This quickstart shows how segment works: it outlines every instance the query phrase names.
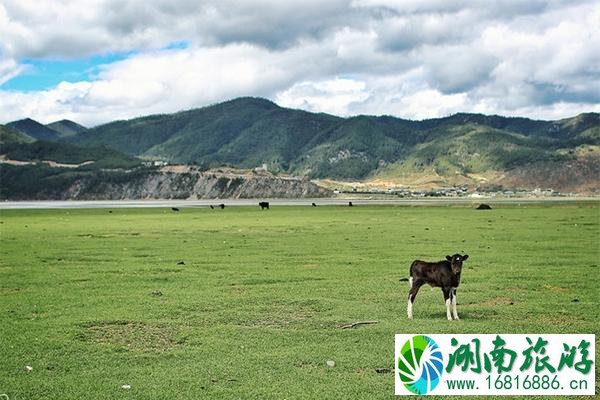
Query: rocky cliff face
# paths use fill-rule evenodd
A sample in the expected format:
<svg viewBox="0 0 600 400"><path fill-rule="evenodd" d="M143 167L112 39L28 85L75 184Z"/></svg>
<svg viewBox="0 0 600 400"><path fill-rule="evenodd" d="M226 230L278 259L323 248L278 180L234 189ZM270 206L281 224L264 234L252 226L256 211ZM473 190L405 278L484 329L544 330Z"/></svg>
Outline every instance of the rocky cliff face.
<svg viewBox="0 0 600 400"><path fill-rule="evenodd" d="M237 171L223 170L202 172L189 168L178 169L173 167L168 167L146 174L138 174L128 179L115 182L103 180L99 181L92 178L82 178L75 181L62 195L53 199L68 200L110 200L133 199L202 199L225 198L260 198L273 197L277 198L320 197L331 195L329 190L322 188L305 179L289 176L277 176L266 173L246 173Z"/></svg>

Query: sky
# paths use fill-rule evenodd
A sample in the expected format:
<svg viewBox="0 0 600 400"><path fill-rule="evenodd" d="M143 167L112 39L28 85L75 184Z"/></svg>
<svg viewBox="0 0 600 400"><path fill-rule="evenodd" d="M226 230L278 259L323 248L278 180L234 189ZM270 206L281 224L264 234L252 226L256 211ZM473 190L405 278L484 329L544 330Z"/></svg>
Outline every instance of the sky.
<svg viewBox="0 0 600 400"><path fill-rule="evenodd" d="M312 0L294 1L272 0L0 0L0 124L29 116L45 124L65 118L89 126L156 113L166 113L205 106L241 96L267 97L282 106L346 116L359 114L388 115L412 119L440 117L460 112L468 112L547 119L560 119L600 109L600 1L587 0Z"/></svg>

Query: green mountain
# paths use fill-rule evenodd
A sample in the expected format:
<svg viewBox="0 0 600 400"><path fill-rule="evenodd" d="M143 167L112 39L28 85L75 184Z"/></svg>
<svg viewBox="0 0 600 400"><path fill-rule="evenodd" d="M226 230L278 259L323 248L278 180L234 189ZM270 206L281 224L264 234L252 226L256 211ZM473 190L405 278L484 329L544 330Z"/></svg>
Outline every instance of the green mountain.
<svg viewBox="0 0 600 400"><path fill-rule="evenodd" d="M60 138L60 134L56 131L47 127L36 121L29 118L26 118L21 120L11 122L6 124L9 128L25 134L37 140L55 141Z"/></svg>
<svg viewBox="0 0 600 400"><path fill-rule="evenodd" d="M141 161L133 156L127 155L103 145L83 147L68 143L53 142L42 140L36 140L29 136L6 125L0 125L0 156L8 162L12 161L32 163L49 162L63 164L86 164L88 169L113 168L132 168L141 165Z"/></svg>
<svg viewBox="0 0 600 400"><path fill-rule="evenodd" d="M266 163L270 171L323 179L324 184L334 187L342 184L326 180L349 181L361 180L367 185L429 188L456 185L489 188L551 188L562 191L600 193L600 114L588 113L557 121L538 121L529 119L462 113L443 118L415 121L386 116L358 116L346 118L285 108L265 99L245 97L198 109L113 122L90 129L65 120L50 124L53 130L28 118L0 127L0 169L3 198L79 198L74 192L84 180L89 187L114 187L109 197L117 197L121 184L126 196L188 196L197 179L175 169L146 168L137 157L166 160L172 163L198 164L198 172L212 167L231 166L251 169ZM161 192L152 192L154 185L163 179ZM131 180L134 175L146 183L137 185ZM34 139L49 136L51 141ZM181 179L190 181L181 186ZM181 187L183 191L167 189Z"/></svg>
<svg viewBox="0 0 600 400"><path fill-rule="evenodd" d="M74 143L85 145L94 144L104 144L133 155L163 158L174 162L189 163L207 163L214 166L225 164L234 164L243 167L254 167L263 163L280 166L285 169L285 165L295 159L299 150L319 134L336 125L342 118L321 114L314 114L302 111L285 109L267 100L252 98L244 98L208 107L166 115L155 115L127 121L119 121L96 127L68 140Z"/></svg>
<svg viewBox="0 0 600 400"><path fill-rule="evenodd" d="M265 99L245 97L206 107L172 114L155 115L101 125L64 140L86 146L102 144L134 156L163 159L173 163L194 163L209 167L228 165L250 168L267 163L270 170L287 172L315 178L384 180L409 183L419 179L438 185L469 183L494 183L513 170L537 172L539 168L572 168L572 163L582 160L593 166L599 164L600 128L600 114L588 113L557 121L542 121L523 118L461 113L443 118L415 121L385 116L359 116L346 118L285 108ZM544 184L542 175L537 182Z"/></svg>
<svg viewBox="0 0 600 400"><path fill-rule="evenodd" d="M104 146L82 147L71 144L41 141L37 141L29 143L15 142L5 144L0 148L2 154L6 159L18 161L36 162L49 161L64 164L79 164L86 163L94 166L94 168L131 168L142 164L139 160L131 156L126 155L108 147Z"/></svg>
<svg viewBox="0 0 600 400"><path fill-rule="evenodd" d="M88 129L81 125L69 120L64 119L59 121L44 125L47 127L59 133L61 137L67 137L76 135L83 132Z"/></svg>
<svg viewBox="0 0 600 400"><path fill-rule="evenodd" d="M103 186L126 181L132 177L149 175L150 171L142 165L140 160L105 146L82 147L67 143L51 142L34 139L5 125L0 125L0 200L11 199L17 200L32 199L60 199L79 198L73 191L80 187L82 182L86 182L86 187L101 193Z"/></svg>
<svg viewBox="0 0 600 400"><path fill-rule="evenodd" d="M34 139L23 133L12 129L4 125L0 125L0 153L2 153L2 145L12 144L17 143L29 143L34 141Z"/></svg>
<svg viewBox="0 0 600 400"><path fill-rule="evenodd" d="M178 198L271 197L319 197L327 195L331 192L307 180L287 176L279 177L265 172L258 174L243 170L225 169L206 171L196 166L177 168L151 166L134 157L102 145L85 147L63 142L49 142L35 139L4 125L0 125L0 200L64 200L75 199L86 200L101 199Z"/></svg>
<svg viewBox="0 0 600 400"><path fill-rule="evenodd" d="M195 163L217 166L229 164L250 169L265 163L273 170L293 172L311 176L365 176L373 166L371 160L354 172L346 171L345 162L333 168L329 168L327 159L336 155L339 150L349 148L355 152L367 151L370 158L385 157L391 159L400 155L407 147L415 142L410 128L411 122L389 117L359 117L346 119L330 115L283 108L268 100L257 98L241 98L212 106L168 115L155 115L127 121L119 121L96 127L68 140L82 145L104 144L136 156L160 158L179 163Z"/></svg>

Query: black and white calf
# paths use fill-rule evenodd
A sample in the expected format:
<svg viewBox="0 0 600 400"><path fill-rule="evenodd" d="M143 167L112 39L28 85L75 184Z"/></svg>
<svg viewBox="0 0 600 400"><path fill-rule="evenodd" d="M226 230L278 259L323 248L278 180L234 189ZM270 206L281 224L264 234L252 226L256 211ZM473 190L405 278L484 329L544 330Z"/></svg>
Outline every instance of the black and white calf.
<svg viewBox="0 0 600 400"><path fill-rule="evenodd" d="M468 259L468 255L455 254L452 256L446 256L446 260L435 262L427 262L419 260L415 260L411 265L409 273L409 283L411 286L408 297L407 312L409 320L413 318L413 304L421 286L428 284L433 287L440 287L443 293L446 306L447 319L452 321L452 317L456 320L459 320L456 305L456 290L460 283L461 272L463 262ZM451 314L451 304L452 306L452 316Z"/></svg>

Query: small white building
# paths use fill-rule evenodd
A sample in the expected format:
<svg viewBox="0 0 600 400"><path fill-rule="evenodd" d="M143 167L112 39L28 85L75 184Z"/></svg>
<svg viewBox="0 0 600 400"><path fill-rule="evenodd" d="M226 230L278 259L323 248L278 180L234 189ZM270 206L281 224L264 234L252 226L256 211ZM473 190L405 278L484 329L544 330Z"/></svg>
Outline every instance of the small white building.
<svg viewBox="0 0 600 400"><path fill-rule="evenodd" d="M265 163L263 163L262 166L254 168L254 171L259 172L268 172L268 165Z"/></svg>

